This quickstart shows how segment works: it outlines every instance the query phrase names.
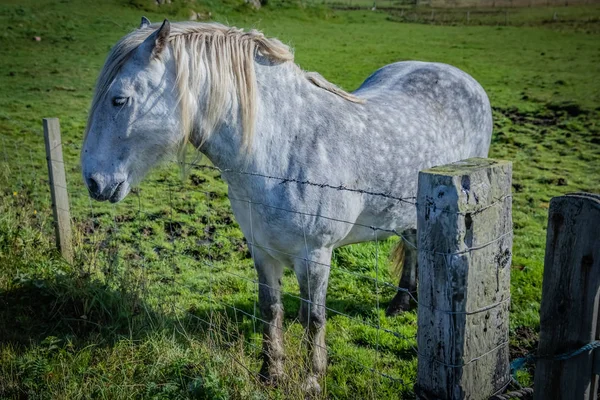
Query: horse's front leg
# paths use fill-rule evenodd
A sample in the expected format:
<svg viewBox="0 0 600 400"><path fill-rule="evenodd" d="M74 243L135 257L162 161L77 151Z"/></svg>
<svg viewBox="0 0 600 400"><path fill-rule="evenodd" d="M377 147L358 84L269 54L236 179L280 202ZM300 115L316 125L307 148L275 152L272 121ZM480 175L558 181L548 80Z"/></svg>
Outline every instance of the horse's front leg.
<svg viewBox="0 0 600 400"><path fill-rule="evenodd" d="M295 261L294 268L299 283L302 300L300 311L300 320L306 330L308 343L308 352L310 371L306 384L307 391L319 393L321 389L317 379L325 373L327 365L327 354L325 342L325 334L326 312L325 305L332 250L328 249L320 249L315 251L311 251L304 257Z"/></svg>
<svg viewBox="0 0 600 400"><path fill-rule="evenodd" d="M283 362L284 358L283 335L283 320L284 314L283 305L281 301L281 286L283 271L283 266L277 261L258 248L255 248L253 256L259 279L259 305L263 322L263 363L260 374L262 379L271 384L277 384L283 375Z"/></svg>

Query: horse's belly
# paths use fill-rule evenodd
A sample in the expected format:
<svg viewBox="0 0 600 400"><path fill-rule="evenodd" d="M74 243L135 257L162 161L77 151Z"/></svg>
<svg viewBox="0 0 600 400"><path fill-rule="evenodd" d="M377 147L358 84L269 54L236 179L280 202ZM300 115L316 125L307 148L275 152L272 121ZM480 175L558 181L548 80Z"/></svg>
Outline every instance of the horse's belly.
<svg viewBox="0 0 600 400"><path fill-rule="evenodd" d="M338 246L369 241L382 240L394 235L400 235L405 229L411 229L416 227L416 205L407 202L389 201L381 201L369 204L367 203L365 208L358 218L353 228L344 239L338 245Z"/></svg>
<svg viewBox="0 0 600 400"><path fill-rule="evenodd" d="M230 186L230 198L253 198L252 202L235 200L231 202L235 216L249 244L262 249L272 257L288 265L293 264L295 260L304 256L308 249L337 247L356 227L355 222L360 214L362 207L361 197L355 193L332 193L319 191L331 191L331 189L315 188L306 189L314 191L313 195L303 193L300 198L311 200L299 201L297 193L281 190L269 195L264 192L244 193L246 197L233 192Z"/></svg>

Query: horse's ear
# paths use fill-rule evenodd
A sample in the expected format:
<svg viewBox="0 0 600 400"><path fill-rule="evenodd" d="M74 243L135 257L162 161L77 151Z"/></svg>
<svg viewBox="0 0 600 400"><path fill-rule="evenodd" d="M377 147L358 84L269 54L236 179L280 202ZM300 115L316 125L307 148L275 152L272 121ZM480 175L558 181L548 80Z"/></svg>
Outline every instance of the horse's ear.
<svg viewBox="0 0 600 400"><path fill-rule="evenodd" d="M159 56L166 47L168 42L168 38L170 34L170 23L166 18L163 23L159 29L155 34L154 42L154 46L153 46L151 58L155 58Z"/></svg>
<svg viewBox="0 0 600 400"><path fill-rule="evenodd" d="M139 29L146 28L151 24L150 20L144 16L142 16L141 21L139 28Z"/></svg>

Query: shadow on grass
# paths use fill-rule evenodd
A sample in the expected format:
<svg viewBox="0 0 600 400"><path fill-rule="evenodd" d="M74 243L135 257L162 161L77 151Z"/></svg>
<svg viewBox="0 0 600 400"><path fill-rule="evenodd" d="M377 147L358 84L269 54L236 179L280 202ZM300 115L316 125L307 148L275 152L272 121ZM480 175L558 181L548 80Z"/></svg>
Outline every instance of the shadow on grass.
<svg viewBox="0 0 600 400"><path fill-rule="evenodd" d="M148 316L148 309L138 295L122 291L115 290L97 281L85 278L60 277L52 280L33 280L22 283L13 289L0 291L0 343L10 343L20 345L28 345L40 342L50 335L62 338L84 338L91 335L102 338L109 343L117 338L119 334L144 331L153 317L157 317L151 312ZM131 329L134 324L136 329Z"/></svg>
<svg viewBox="0 0 600 400"><path fill-rule="evenodd" d="M0 291L0 351L0 356L11 365L0 365L0 398L31 398L31 394L46 393L32 398L59 398L67 393L81 393L78 386L85 385L84 394L93 398L173 398L226 399L233 382L239 386L232 390L249 391L256 390L251 384L252 380L240 381L233 368L223 362L224 357L235 351L222 340L213 341L220 349L205 343L207 329L191 322L191 316L183 317L152 309L137 293L113 289L93 279L61 277L55 279L20 282L15 289ZM188 334L194 335L196 345L191 345Z"/></svg>
<svg viewBox="0 0 600 400"><path fill-rule="evenodd" d="M197 343L211 342L219 348L214 354L211 350L203 356L208 360L223 354L236 356L252 368L245 370L252 373L257 381L260 362L262 321L251 318L255 310L253 299L248 299L228 302L228 306L211 304L204 302L183 308L174 313L151 308L135 291L116 290L94 279L65 276L52 279L21 282L11 290L0 291L0 347L7 345L20 352L40 346L47 349L55 343L68 342L73 345L73 351L82 350L90 346L97 348L118 348L121 338L143 341L162 331L172 336L176 331L182 333L181 338L192 336ZM165 390L167 383L174 385L191 397L190 390L205 393L200 398L215 398L209 383L219 389L230 385L229 380L236 379L237 375L227 373L214 378L216 383L207 382L212 373L201 364L187 360L183 366L176 360L164 368L164 374L159 378L153 376L139 377L141 384L148 386L158 381L157 387ZM289 368L293 377L287 390L300 391L300 386L295 382L300 382L303 369L294 369L292 365L302 365L306 348L302 347L287 355ZM297 323L298 304L290 303L286 313L286 332L292 323ZM43 382L38 384L18 380L18 385L12 392L6 388L5 394L18 394L27 387L45 388ZM348 363L347 358L339 358L332 354L331 360L340 366L357 369L360 364ZM410 359L415 356L392 348L380 348L396 356ZM374 349L372 341L359 339L352 342L356 346ZM38 375L28 372L37 381L47 375ZM343 384L358 390L349 379ZM244 343L245 350L237 353L235 349ZM304 337L298 329L293 329L295 336ZM181 383L182 367L185 371L185 383ZM177 341L184 346L189 346L189 341ZM342 306L341 301L333 299L334 304ZM0 397L4 394L0 386ZM366 369L363 374L371 375Z"/></svg>
<svg viewBox="0 0 600 400"><path fill-rule="evenodd" d="M139 292L126 290L117 290L97 280L70 276L44 280L28 280L9 290L0 291L0 344L9 343L25 346L38 343L51 336L81 340L91 336L97 341L99 336L105 345L109 345L125 335L134 339L147 335L159 326L163 327L182 322L180 318L174 321L174 316L158 311L147 305ZM251 299L228 302L220 301L212 307L205 302L179 311L187 312L185 326L196 327L202 326L208 328L215 317L219 322L227 321L228 329L237 324L236 331L248 337L262 331L262 322L258 305ZM373 312L378 305L374 302L337 299L331 294L327 302L327 318L345 316L356 322L370 324L370 317L376 318ZM300 299L283 296L286 323L297 322L300 305ZM379 307L384 310L388 303L381 302Z"/></svg>

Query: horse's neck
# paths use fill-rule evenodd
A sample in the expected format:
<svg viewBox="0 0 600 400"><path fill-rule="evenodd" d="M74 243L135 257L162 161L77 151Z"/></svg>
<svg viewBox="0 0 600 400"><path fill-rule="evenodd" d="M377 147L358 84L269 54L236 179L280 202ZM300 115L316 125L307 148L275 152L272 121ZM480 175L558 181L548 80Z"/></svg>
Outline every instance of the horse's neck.
<svg viewBox="0 0 600 400"><path fill-rule="evenodd" d="M263 171L267 165L273 166L276 161L285 162L290 151L290 139L305 141L313 140L311 136L318 133L314 130L306 129L315 112L331 114L335 112L336 101L330 102L333 96L309 82L298 70L296 66L289 63L274 65L258 62L255 65L258 90L257 97L257 111L254 135L250 152L246 153L242 145L242 127L240 123L239 110L230 109L219 129L202 145L201 150L215 165L222 169ZM324 110L318 111L320 100L327 104ZM238 118L233 118L234 113L238 113ZM322 96L332 96L325 100Z"/></svg>

